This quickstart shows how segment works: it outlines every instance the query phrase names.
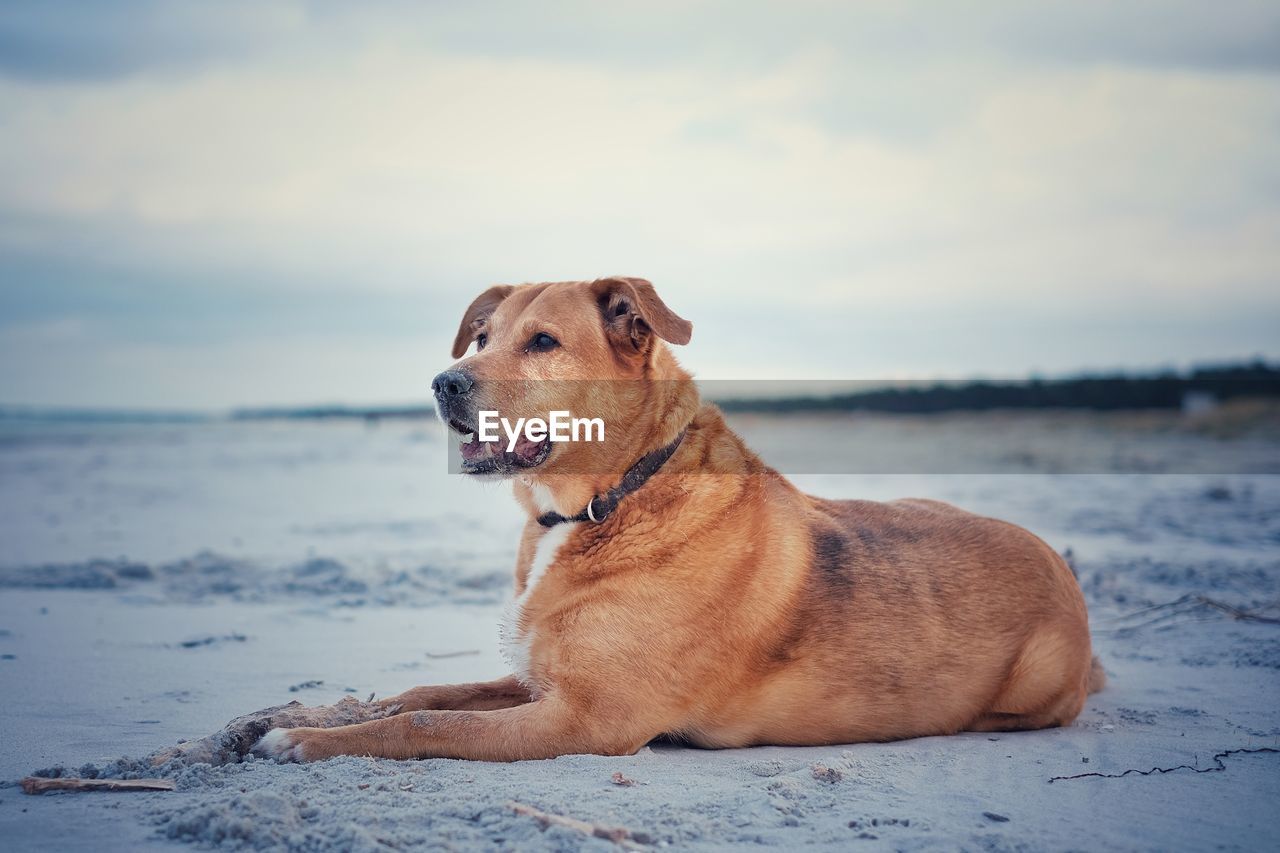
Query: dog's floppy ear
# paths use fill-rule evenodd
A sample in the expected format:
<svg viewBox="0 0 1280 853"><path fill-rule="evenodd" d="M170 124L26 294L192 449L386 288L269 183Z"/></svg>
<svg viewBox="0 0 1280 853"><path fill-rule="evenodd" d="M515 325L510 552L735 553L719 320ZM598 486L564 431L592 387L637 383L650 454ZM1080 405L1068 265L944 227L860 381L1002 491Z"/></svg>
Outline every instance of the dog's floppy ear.
<svg viewBox="0 0 1280 853"><path fill-rule="evenodd" d="M478 332L483 328L498 305L516 289L510 285L495 285L482 293L472 302L464 314L452 347L452 357L457 359L463 356Z"/></svg>
<svg viewBox="0 0 1280 853"><path fill-rule="evenodd" d="M650 282L642 278L612 277L594 281L593 286L607 334L615 346L627 344L636 352L642 352L648 345L650 332L671 343L685 345L691 340L692 324L679 316L663 302Z"/></svg>

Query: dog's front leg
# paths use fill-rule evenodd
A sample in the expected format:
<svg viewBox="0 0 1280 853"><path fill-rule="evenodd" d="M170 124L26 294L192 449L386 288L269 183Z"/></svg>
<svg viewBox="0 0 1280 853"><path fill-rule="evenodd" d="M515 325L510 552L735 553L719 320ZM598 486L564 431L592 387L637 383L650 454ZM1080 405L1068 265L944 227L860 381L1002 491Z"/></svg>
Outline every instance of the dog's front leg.
<svg viewBox="0 0 1280 853"><path fill-rule="evenodd" d="M634 720L595 720L552 695L512 708L488 711L464 711L432 710L415 711L360 724L329 728L272 729L253 747L256 753L284 761L315 761L339 755L359 755L400 759L437 757L475 760L504 761L550 758L566 754L588 753L621 755L635 752L659 732L641 731Z"/></svg>
<svg viewBox="0 0 1280 853"><path fill-rule="evenodd" d="M494 710L518 706L533 701L528 689L519 682L514 675L492 681L451 685L424 686L413 688L396 696L381 700L377 704L394 714L425 710Z"/></svg>

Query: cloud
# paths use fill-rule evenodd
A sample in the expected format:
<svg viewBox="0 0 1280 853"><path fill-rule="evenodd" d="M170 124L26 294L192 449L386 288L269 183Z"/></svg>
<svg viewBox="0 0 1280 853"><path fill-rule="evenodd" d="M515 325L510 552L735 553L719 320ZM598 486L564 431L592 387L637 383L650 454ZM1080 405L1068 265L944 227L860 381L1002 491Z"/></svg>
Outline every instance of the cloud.
<svg viewBox="0 0 1280 853"><path fill-rule="evenodd" d="M0 82L0 263L0 339L68 317L83 318L99 351L174 352L176 360L216 378L222 353L308 351L322 341L351 356L372 339L393 350L416 337L446 339L469 296L487 282L577 278L617 272L650 276L700 328L689 358L720 376L726 372L1009 371L1227 354L1266 345L1263 322L1280 319L1279 162L1280 84L1268 62L1248 58L1276 24L1272 9L1244 2L1202 12L1190 6L1149 34L1153 5L953 6L815 4L783 16L770 7L698 3L679 19L636 6L608 19L591 6L554 16L517 3L486 15L465 7L296 5L235 6L204 28L209 6L139 6L143 27L92 26L98 7L65 32L41 12L0 26L38 46L59 38L94 41L63 73L12 72ZM770 317L773 347L742 339L737 323ZM0 370L0 398L27 387ZM397 367L403 397L422 387ZM133 64L90 67L117 52ZM300 388L276 375L282 397ZM1070 327L1074 346L1050 341Z"/></svg>
<svg viewBox="0 0 1280 853"><path fill-rule="evenodd" d="M1193 0L1143 0L1121 4L1097 0L1083 2L1039 4L1014 3L1002 8L988 20L993 39L1026 57L1053 58L1074 64L1093 63L1191 70L1252 71L1280 69L1280 55L1275 48L1280 41L1280 8L1267 0L1236 0L1209 8Z"/></svg>
<svg viewBox="0 0 1280 853"><path fill-rule="evenodd" d="M0 9L0 72L31 81L104 80L144 74L170 75L264 61L312 64L328 56L377 44L393 44L405 51L509 59L549 59L631 70L691 64L734 72L756 70L808 51L831 50L863 63L907 66L942 58L1040 64L1047 62L1214 69L1275 69L1280 62L1275 46L1280 35L1280 9L1267 0L1231 0L1208 8L1195 0L1143 0L1122 4L1098 0L1056 0L1032 4L1010 0L957 4L902 0L854 4L817 0L793 3L782 14L774 3L719 0L601 3L565 0L550 5L507 0L486 4L484 9L400 0L347 4L316 0L228 0L215 4L184 0L119 0L115 2L14 0Z"/></svg>
<svg viewBox="0 0 1280 853"><path fill-rule="evenodd" d="M108 80L143 73L177 73L221 63L242 61L270 50L272 44L304 30L307 25L306 5L301 3L234 0L210 4L181 0L118 0L109 4L85 0L66 0L53 4L30 0L13 0L0 9L0 72L32 82Z"/></svg>

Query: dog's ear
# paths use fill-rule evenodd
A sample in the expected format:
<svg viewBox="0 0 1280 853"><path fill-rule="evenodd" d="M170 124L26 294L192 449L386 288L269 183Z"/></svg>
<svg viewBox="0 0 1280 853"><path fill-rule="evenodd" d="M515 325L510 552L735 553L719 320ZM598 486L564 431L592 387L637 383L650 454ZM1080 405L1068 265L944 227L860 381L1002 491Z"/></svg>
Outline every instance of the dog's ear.
<svg viewBox="0 0 1280 853"><path fill-rule="evenodd" d="M616 347L627 347L636 353L644 352L650 343L650 335L654 334L670 343L684 345L691 340L692 324L679 316L663 302L650 282L639 278L610 277L593 282L593 288L605 327L606 334Z"/></svg>
<svg viewBox="0 0 1280 853"><path fill-rule="evenodd" d="M452 357L457 359L463 356L472 342L501 302L516 289L512 285L495 285L482 293L472 302L464 314L452 347Z"/></svg>

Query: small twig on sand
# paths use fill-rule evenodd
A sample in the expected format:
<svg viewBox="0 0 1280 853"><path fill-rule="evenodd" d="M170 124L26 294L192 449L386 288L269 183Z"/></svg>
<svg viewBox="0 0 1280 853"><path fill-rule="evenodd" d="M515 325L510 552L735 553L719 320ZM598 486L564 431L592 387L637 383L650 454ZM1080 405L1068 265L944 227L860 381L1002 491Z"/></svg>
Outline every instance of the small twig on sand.
<svg viewBox="0 0 1280 853"><path fill-rule="evenodd" d="M54 791L172 791L175 786L173 781L165 779L136 779L130 780L108 779L54 778L27 777L20 782L23 791L28 794L36 795Z"/></svg>
<svg viewBox="0 0 1280 853"><path fill-rule="evenodd" d="M383 718L397 712L400 706L361 702L348 695L332 705L308 707L296 701L247 714L232 720L219 731L203 738L181 742L175 746L164 748L146 757L145 763L152 768L160 768L173 761L185 766L202 763L218 766L242 761L262 736L274 728L314 727L325 728L355 724ZM171 790L173 784L163 780L66 779L34 777L32 783L23 782L24 789L37 794L36 787L45 790Z"/></svg>
<svg viewBox="0 0 1280 853"><path fill-rule="evenodd" d="M1056 781L1086 778L1122 778L1130 775L1149 776L1159 774L1166 774L1182 770L1187 770L1197 773L1208 773L1223 772L1227 769L1222 759L1237 754L1280 753L1280 749L1263 747L1265 748L1246 748L1227 750L1216 754L1211 758L1215 765L1205 768L1201 768L1186 764L1165 768L1156 767L1149 770L1142 770L1134 768L1128 769L1120 773L1112 774L1093 772L1064 776L1052 777L1047 781L1051 784Z"/></svg>
<svg viewBox="0 0 1280 853"><path fill-rule="evenodd" d="M843 778L843 774L840 770L818 763L811 765L811 773L814 779L825 783L834 784L840 782Z"/></svg>
<svg viewBox="0 0 1280 853"><path fill-rule="evenodd" d="M1268 608L1260 608L1253 610L1246 610L1203 596L1196 596L1197 600L1205 606L1223 611L1236 620L1260 622L1270 624L1280 624L1280 618L1275 618L1262 616L1259 611Z"/></svg>
<svg viewBox="0 0 1280 853"><path fill-rule="evenodd" d="M434 653L430 652L425 653L426 657L432 659L444 659L465 656L480 655L480 650L463 650L459 651Z"/></svg>
<svg viewBox="0 0 1280 853"><path fill-rule="evenodd" d="M1252 609L1245 609L1199 594L1187 594L1173 601L1150 606L1103 621L1110 624L1125 623L1142 616L1152 617L1136 624L1119 624L1113 628L1100 630L1104 632L1121 634L1162 623L1166 623L1178 617L1191 615L1198 611L1211 610L1225 614L1234 620L1271 624L1280 624L1280 618L1261 615L1266 611L1276 607L1275 603Z"/></svg>
<svg viewBox="0 0 1280 853"><path fill-rule="evenodd" d="M647 836L632 832L620 827L608 827L561 815L545 812L527 804L511 801L506 804L517 814L531 817L541 824L544 828L552 825L566 828L588 836L610 841L625 849L638 850L646 849L638 842L643 839L647 841Z"/></svg>

